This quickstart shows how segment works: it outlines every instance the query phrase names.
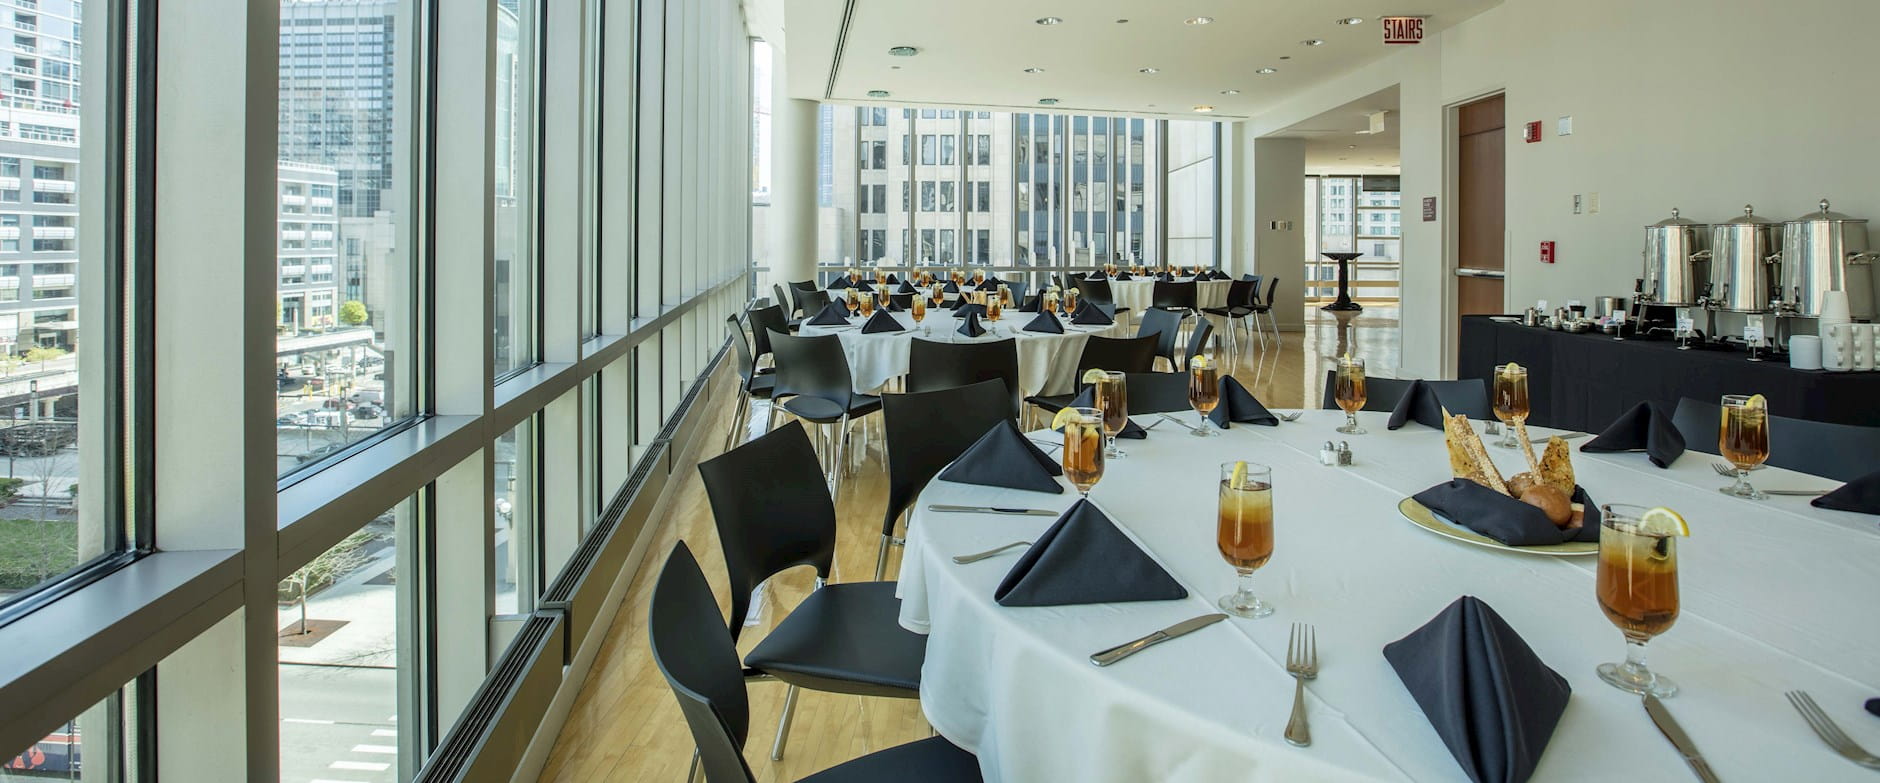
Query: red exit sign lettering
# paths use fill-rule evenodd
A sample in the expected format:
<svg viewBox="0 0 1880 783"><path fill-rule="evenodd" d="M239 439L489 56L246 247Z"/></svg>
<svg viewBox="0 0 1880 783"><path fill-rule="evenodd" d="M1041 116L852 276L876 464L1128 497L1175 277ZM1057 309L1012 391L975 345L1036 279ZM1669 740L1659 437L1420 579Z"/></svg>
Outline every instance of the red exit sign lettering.
<svg viewBox="0 0 1880 783"><path fill-rule="evenodd" d="M1423 40L1424 30L1424 19L1417 17L1383 17L1382 22L1384 44L1418 44Z"/></svg>

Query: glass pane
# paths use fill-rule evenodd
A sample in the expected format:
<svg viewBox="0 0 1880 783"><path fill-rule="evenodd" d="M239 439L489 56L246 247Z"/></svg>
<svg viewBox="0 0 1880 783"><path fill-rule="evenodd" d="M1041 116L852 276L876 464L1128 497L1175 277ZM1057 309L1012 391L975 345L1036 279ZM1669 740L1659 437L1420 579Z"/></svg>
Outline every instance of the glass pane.
<svg viewBox="0 0 1880 783"><path fill-rule="evenodd" d="M0 783L42 783L53 780L111 783L132 778L123 774L121 759L127 755L120 745L135 733L126 730L129 725L128 717L135 714L131 696L134 689L127 686L61 725L40 740L0 764Z"/></svg>
<svg viewBox="0 0 1880 783"><path fill-rule="evenodd" d="M399 607L399 591L411 583L398 577L398 536L415 525L416 502L409 499L380 515L290 575L277 586L281 756L282 781L344 780L388 783L396 778L400 740L397 700L401 678L410 674L398 670L398 648L408 643Z"/></svg>
<svg viewBox="0 0 1880 783"><path fill-rule="evenodd" d="M413 305L407 219L411 179L402 158L394 159L394 138L412 119L412 106L394 101L410 92L397 87L409 74L395 73L396 49L409 45L409 0L341 4L282 1L281 6L277 265L277 468L284 474L328 456L414 413Z"/></svg>
<svg viewBox="0 0 1880 783"><path fill-rule="evenodd" d="M536 107L538 14L536 0L499 0L497 12L497 41L495 127L495 368L498 376L534 363L536 359L536 268L535 213Z"/></svg>
<svg viewBox="0 0 1880 783"><path fill-rule="evenodd" d="M525 613L533 610L537 587L538 502L535 490L538 475L534 421L523 422L496 441L494 455L495 507L494 526L494 612L500 615Z"/></svg>

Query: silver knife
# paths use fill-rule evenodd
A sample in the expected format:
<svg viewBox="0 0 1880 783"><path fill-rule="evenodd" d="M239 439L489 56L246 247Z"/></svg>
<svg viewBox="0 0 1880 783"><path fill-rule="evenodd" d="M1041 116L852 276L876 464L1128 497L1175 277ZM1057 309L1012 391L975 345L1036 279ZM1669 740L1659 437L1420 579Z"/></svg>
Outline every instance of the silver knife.
<svg viewBox="0 0 1880 783"><path fill-rule="evenodd" d="M1775 489L1761 489L1764 494L1786 496L1817 497L1835 491L1831 489L1811 490Z"/></svg>
<svg viewBox="0 0 1880 783"><path fill-rule="evenodd" d="M1699 779L1705 783L1720 783L1690 738L1681 728L1659 699L1649 694L1644 694L1642 701L1645 710L1658 728L1674 746L1683 757Z"/></svg>
<svg viewBox="0 0 1880 783"><path fill-rule="evenodd" d="M971 506L936 504L931 504L927 507L930 512L961 513L990 513L1035 516L1044 516L1057 517L1060 512L1043 509L1017 508L1005 508L986 506Z"/></svg>
<svg viewBox="0 0 1880 783"><path fill-rule="evenodd" d="M1228 615L1220 613L1213 613L1185 620L1132 641L1090 655L1090 661L1097 666L1108 666L1156 644L1187 634L1225 619Z"/></svg>

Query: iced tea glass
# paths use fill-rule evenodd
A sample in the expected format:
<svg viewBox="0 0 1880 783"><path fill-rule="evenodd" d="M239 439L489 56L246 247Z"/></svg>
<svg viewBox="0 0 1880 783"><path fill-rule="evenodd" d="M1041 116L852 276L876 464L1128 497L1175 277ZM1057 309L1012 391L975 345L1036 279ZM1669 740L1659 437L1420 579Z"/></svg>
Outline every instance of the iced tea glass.
<svg viewBox="0 0 1880 783"><path fill-rule="evenodd" d="M1218 405L1220 398L1220 386L1218 372L1213 361L1205 355L1198 355L1190 359L1188 399L1200 418L1199 426L1189 432L1194 436L1206 437L1219 435L1219 431L1213 428L1209 415Z"/></svg>
<svg viewBox="0 0 1880 783"><path fill-rule="evenodd" d="M875 308L874 299L874 295L869 292L862 292L858 294L859 300L859 314L863 317L867 317L872 316Z"/></svg>
<svg viewBox="0 0 1880 783"><path fill-rule="evenodd" d="M1596 582L1597 600L1608 619L1622 631L1628 648L1625 662L1600 664L1596 669L1602 680L1625 691L1667 698L1679 690L1671 680L1650 670L1646 664L1646 642L1669 629L1680 614L1675 535L1646 532L1640 520L1646 508L1619 504L1603 505Z"/></svg>
<svg viewBox="0 0 1880 783"><path fill-rule="evenodd" d="M1105 457L1112 459L1120 459L1128 456L1115 445L1116 436L1128 425L1127 389L1125 372L1106 371L1095 383L1094 396L1096 407L1104 413Z"/></svg>
<svg viewBox="0 0 1880 783"><path fill-rule="evenodd" d="M927 305L926 297L918 294L912 297L910 304L910 314L913 321L917 324L921 323L926 315Z"/></svg>
<svg viewBox="0 0 1880 783"><path fill-rule="evenodd" d="M1338 359L1334 384L1334 398L1340 408L1347 414L1346 424L1335 430L1344 434L1366 434L1366 430L1359 425L1356 414L1364 405L1366 401L1365 364L1363 359L1346 356Z"/></svg>
<svg viewBox="0 0 1880 783"><path fill-rule="evenodd" d="M1510 363L1495 367L1493 390L1493 413L1504 425L1504 436L1496 445L1502 448L1517 448L1522 446L1517 439L1515 424L1524 422L1529 414L1529 399L1527 369L1517 364Z"/></svg>
<svg viewBox="0 0 1880 783"><path fill-rule="evenodd" d="M1220 465L1219 496L1217 519L1217 546L1224 560L1236 570L1238 577L1237 590L1220 598L1216 605L1227 613L1244 618L1259 618L1273 614L1273 606L1255 596L1253 589L1253 573L1268 562L1274 550L1274 524L1271 468L1253 462L1228 462Z"/></svg>
<svg viewBox="0 0 1880 783"><path fill-rule="evenodd" d="M1103 413L1100 409L1088 407L1067 408L1073 415L1063 428L1062 466L1066 476L1084 497L1100 480L1104 474L1105 457L1103 448L1104 434Z"/></svg>
<svg viewBox="0 0 1880 783"><path fill-rule="evenodd" d="M1747 480L1748 473L1766 460L1769 454L1768 416L1760 401L1746 395L1725 395L1722 399L1722 407L1719 434L1719 453L1736 468L1735 482L1729 487L1720 488L1721 492L1738 497L1760 500L1768 498L1766 494L1754 488Z"/></svg>
<svg viewBox="0 0 1880 783"><path fill-rule="evenodd" d="M845 302L845 306L852 314L859 311L859 290L853 287L846 289Z"/></svg>

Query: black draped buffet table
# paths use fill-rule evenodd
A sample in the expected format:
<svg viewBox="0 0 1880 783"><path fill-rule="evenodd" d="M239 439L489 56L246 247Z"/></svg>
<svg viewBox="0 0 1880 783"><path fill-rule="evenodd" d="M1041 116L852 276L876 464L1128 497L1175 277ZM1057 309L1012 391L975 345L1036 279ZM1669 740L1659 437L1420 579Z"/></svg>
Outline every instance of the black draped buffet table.
<svg viewBox="0 0 1880 783"><path fill-rule="evenodd" d="M1596 332L1575 334L1496 321L1485 315L1461 318L1458 378L1480 378L1492 386L1493 366L1512 361L1529 368L1530 422L1543 426L1597 432L1642 399L1673 406L1684 396L1716 403L1723 394L1764 394L1774 415L1880 427L1880 372L1835 372L1794 370L1781 359L1750 363L1746 351L1677 350L1675 341L1617 340Z"/></svg>

